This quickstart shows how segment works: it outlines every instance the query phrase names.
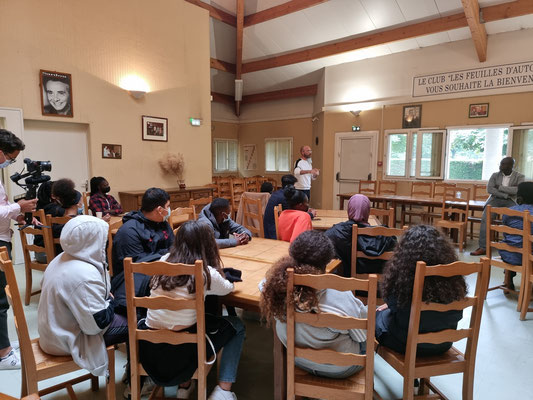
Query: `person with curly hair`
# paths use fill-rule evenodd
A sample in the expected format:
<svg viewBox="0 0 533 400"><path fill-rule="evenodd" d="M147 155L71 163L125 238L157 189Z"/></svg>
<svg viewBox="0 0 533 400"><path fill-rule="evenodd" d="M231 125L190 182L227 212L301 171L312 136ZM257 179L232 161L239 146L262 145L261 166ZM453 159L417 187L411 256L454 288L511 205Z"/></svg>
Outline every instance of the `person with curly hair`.
<svg viewBox="0 0 533 400"><path fill-rule="evenodd" d="M298 235L305 231L313 229L312 228L311 216L307 212L309 208L308 199L307 195L302 191L296 189L293 185L289 185L284 188L284 195L290 208L281 213L278 221L279 239L284 241L293 242Z"/></svg>
<svg viewBox="0 0 533 400"><path fill-rule="evenodd" d="M179 228L172 249L161 260L173 263L193 264L197 260L202 260L205 279L205 288L204 295L226 295L233 291L235 285L225 278L218 249L212 229L206 224L196 221L188 221ZM197 346L190 343L175 345L163 343L153 343L140 341L140 361L150 377L160 386L180 386L177 397L185 400L193 389L191 378L197 368ZM237 399L231 388L236 379L238 365L245 335L244 325L238 317L228 316L222 317L206 314L206 334L207 338L206 355L208 360L214 357L224 347L220 362L219 383L209 397L209 400ZM196 332L197 315L195 310L154 310L148 309L145 324L140 328ZM190 300L196 298L194 276L187 275L183 276L153 276L150 281L151 297L164 296Z"/></svg>
<svg viewBox="0 0 533 400"><path fill-rule="evenodd" d="M454 262L458 260L454 247L441 231L432 226L426 225L417 225L412 227L403 234L393 256L386 265L380 287L385 304L379 307L376 316L376 339L383 345L401 353L405 353L407 340L413 287L417 261L423 261L429 266ZM426 277L421 301L445 304L464 299L467 293L467 287L463 276L447 277ZM462 317L462 310L453 310L445 312L423 311L420 318L419 333L435 332L447 329L456 329L458 322ZM419 343L417 349L417 355L422 356L436 355L444 353L453 345L451 341L438 344Z"/></svg>
<svg viewBox="0 0 533 400"><path fill-rule="evenodd" d="M97 212L102 212L104 220L109 221L110 219L109 215L117 215L122 214L123 210L120 204L113 196L109 195L110 190L110 186L108 182L104 177L99 176L91 178L90 183L90 193L89 208L96 217Z"/></svg>
<svg viewBox="0 0 533 400"><path fill-rule="evenodd" d="M292 243L289 250L289 257L285 257L277 261L267 273L266 280L262 289L260 305L263 317L270 323L275 320L276 332L281 342L286 346L287 342L286 310L287 268L294 268L295 273L304 274L324 274L327 265L334 255L334 248L330 241L321 231L306 231L299 235ZM296 286L294 291L293 300L295 309L299 312L325 312L358 318L365 318L367 313L365 306L350 291L344 292L331 289L317 290L302 286ZM320 328L298 322L295 327L295 342L297 346L307 347L315 349L331 349L339 352L360 354L364 354L366 350L366 330L355 329L343 330L328 328ZM330 378L345 378L352 375L361 369L361 366L340 366L329 364L321 364L297 357L295 361L296 366L314 375Z"/></svg>

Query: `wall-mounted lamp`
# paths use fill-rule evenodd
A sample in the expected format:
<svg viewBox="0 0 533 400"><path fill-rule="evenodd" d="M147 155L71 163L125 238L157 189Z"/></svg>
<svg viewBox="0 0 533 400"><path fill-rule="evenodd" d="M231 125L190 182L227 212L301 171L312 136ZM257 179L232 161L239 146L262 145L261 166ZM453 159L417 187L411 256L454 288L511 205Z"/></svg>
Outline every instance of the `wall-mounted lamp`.
<svg viewBox="0 0 533 400"><path fill-rule="evenodd" d="M243 80L241 79L236 79L235 82L235 101L242 101L243 87Z"/></svg>
<svg viewBox="0 0 533 400"><path fill-rule="evenodd" d="M350 113L351 113L356 117L358 117L360 114L362 110L354 110L356 111L351 110Z"/></svg>
<svg viewBox="0 0 533 400"><path fill-rule="evenodd" d="M141 99L146 93L146 91L138 90L128 90L128 93L133 97L136 99Z"/></svg>
<svg viewBox="0 0 533 400"><path fill-rule="evenodd" d="M150 87L149 86L144 79L136 75L132 74L124 77L120 79L119 86L123 89L127 91L131 96L137 100L143 98L146 93L150 91Z"/></svg>

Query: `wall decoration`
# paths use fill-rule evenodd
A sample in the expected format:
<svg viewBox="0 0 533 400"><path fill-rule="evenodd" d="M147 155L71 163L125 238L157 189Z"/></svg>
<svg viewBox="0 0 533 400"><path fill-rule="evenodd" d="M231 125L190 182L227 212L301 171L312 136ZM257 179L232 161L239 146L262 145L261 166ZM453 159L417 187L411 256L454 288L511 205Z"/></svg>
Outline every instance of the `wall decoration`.
<svg viewBox="0 0 533 400"><path fill-rule="evenodd" d="M52 71L40 70L41 105L42 111L42 115L60 117L73 117L72 81L71 74Z"/></svg>
<svg viewBox="0 0 533 400"><path fill-rule="evenodd" d="M102 144L102 158L107 159L121 159L122 157L122 145L114 144Z"/></svg>
<svg viewBox="0 0 533 400"><path fill-rule="evenodd" d="M243 145L244 159L245 166L244 170L256 170L257 168L257 158L256 145L252 144L248 145Z"/></svg>
<svg viewBox="0 0 533 400"><path fill-rule="evenodd" d="M421 113L422 105L414 105L412 106L404 106L403 110L402 129L412 128L421 128Z"/></svg>
<svg viewBox="0 0 533 400"><path fill-rule="evenodd" d="M149 141L168 141L168 119L164 118L148 116L142 116L142 139Z"/></svg>
<svg viewBox="0 0 533 400"><path fill-rule="evenodd" d="M482 103L478 104L470 104L469 107L469 118L481 118L488 117L489 107L489 103Z"/></svg>

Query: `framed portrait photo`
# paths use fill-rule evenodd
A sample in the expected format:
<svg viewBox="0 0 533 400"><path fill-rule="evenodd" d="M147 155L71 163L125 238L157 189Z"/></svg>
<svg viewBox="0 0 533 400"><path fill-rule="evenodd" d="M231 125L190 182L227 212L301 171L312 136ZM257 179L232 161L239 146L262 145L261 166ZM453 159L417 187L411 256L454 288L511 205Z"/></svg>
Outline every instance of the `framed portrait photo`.
<svg viewBox="0 0 533 400"><path fill-rule="evenodd" d="M411 106L404 106L403 108L402 129L415 128L421 128L421 113L422 105L413 105Z"/></svg>
<svg viewBox="0 0 533 400"><path fill-rule="evenodd" d="M73 117L72 79L71 74L58 72L54 71L40 70L40 79L41 99L42 115L46 116L63 117Z"/></svg>
<svg viewBox="0 0 533 400"><path fill-rule="evenodd" d="M488 117L489 107L489 103L482 103L478 104L470 104L469 107L469 118L481 118Z"/></svg>
<svg viewBox="0 0 533 400"><path fill-rule="evenodd" d="M122 145L114 144L102 144L102 158L107 159L121 159L122 157Z"/></svg>
<svg viewBox="0 0 533 400"><path fill-rule="evenodd" d="M149 116L142 116L142 139L149 141L168 141L168 119L164 118Z"/></svg>

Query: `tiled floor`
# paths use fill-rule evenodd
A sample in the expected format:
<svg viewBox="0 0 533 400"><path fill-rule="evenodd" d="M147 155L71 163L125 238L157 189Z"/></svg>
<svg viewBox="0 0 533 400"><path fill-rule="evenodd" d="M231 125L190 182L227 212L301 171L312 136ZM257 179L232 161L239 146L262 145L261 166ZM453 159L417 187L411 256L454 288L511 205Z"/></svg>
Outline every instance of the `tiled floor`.
<svg viewBox="0 0 533 400"><path fill-rule="evenodd" d="M500 291L493 291L488 294L483 313L477 358L475 378L475 399L483 400L496 399L533 399L533 391L529 385L533 368L533 314L528 314L528 320L520 322L516 308L517 300L515 296L506 296ZM247 337L239 369L239 378L233 389L240 400L269 400L273 398L272 341L271 330L262 325L255 318L246 318ZM374 382L378 393L385 399L401 398L402 378L380 358L376 357ZM461 399L462 375L451 375L434 379L440 389L452 399ZM20 393L20 371L0 371L0 391L17 397ZM37 337L37 310L38 296L34 296L29 306L25 308L31 336ZM105 391L91 392L88 384L82 383L75 388L77 396L81 399L105 399ZM123 351L118 351L116 364L117 398L121 399L124 386L120 381L123 371L125 356ZM494 267L491 278L491 286L502 281L503 277L502 271ZM475 247L473 241L460 258L466 261L478 260L467 253ZM67 399L66 392L62 391L45 397L56 399ZM19 282L24 283L23 265L16 266ZM10 336L16 340L16 333L11 319L10 324ZM461 322L462 327L469 324L469 314ZM215 378L213 373L210 377L210 389L215 383ZM464 343L458 342L457 347L464 351ZM39 277L35 276L34 281L39 283ZM470 281L470 285L473 289L474 282ZM516 276L515 283L519 282Z"/></svg>

